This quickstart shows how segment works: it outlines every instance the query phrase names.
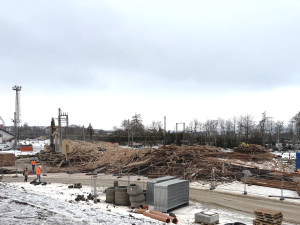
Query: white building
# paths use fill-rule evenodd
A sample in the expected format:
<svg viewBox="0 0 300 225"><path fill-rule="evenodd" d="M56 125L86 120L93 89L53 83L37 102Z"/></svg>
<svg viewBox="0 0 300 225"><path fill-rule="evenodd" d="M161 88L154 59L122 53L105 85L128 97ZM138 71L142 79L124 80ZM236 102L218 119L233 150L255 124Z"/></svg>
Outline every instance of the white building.
<svg viewBox="0 0 300 225"><path fill-rule="evenodd" d="M0 128L0 143L9 145L11 147L13 146L14 140L14 135L5 130Z"/></svg>

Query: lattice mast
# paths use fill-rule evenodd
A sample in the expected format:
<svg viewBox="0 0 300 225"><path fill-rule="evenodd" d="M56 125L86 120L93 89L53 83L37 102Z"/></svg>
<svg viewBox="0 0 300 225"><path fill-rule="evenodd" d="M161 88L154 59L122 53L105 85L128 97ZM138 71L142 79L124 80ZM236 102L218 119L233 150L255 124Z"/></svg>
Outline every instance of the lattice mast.
<svg viewBox="0 0 300 225"><path fill-rule="evenodd" d="M15 106L14 119L13 119L15 130L15 140L14 147L16 150L17 145L18 135L18 129L19 125L21 122L20 104L20 92L22 88L23 87L19 86L16 85L12 87L12 90L16 91Z"/></svg>

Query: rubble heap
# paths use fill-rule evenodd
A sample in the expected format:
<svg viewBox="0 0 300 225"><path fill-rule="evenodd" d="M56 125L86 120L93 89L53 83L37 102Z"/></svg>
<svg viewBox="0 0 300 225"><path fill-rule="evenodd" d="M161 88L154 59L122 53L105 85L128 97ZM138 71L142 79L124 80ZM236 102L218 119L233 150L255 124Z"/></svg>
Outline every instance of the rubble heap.
<svg viewBox="0 0 300 225"><path fill-rule="evenodd" d="M180 146L171 145L167 146L163 146L158 149L143 149L131 157L125 165L123 165L123 172L136 172L139 167L141 174L145 174L149 177L155 177L165 175L175 175L180 176L184 175L188 180L209 179L213 171L215 176L232 177L235 175L226 169L223 162L216 160L215 157L225 154L220 149L213 146Z"/></svg>
<svg viewBox="0 0 300 225"><path fill-rule="evenodd" d="M246 154L257 154L270 153L270 150L269 150L264 147L260 145L252 144L248 144L250 145L242 145L233 149L234 153L235 152Z"/></svg>
<svg viewBox="0 0 300 225"><path fill-rule="evenodd" d="M108 166L114 165L132 155L135 154L134 150L129 148L120 148L118 143L98 142L92 143L81 141L70 141L73 147L73 151L72 151L66 155L60 153L42 152L38 155L40 160L44 161L52 167L49 172L64 171L64 168L66 171L70 169L77 170L83 172L89 172L95 169L102 167L106 168Z"/></svg>

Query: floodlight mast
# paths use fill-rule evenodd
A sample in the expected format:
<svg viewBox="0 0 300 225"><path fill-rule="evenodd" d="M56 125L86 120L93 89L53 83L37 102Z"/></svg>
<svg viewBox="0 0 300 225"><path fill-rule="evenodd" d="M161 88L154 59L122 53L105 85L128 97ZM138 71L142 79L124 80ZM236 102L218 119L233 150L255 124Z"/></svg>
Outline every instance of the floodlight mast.
<svg viewBox="0 0 300 225"><path fill-rule="evenodd" d="M15 107L14 118L13 120L15 129L15 138L14 149L18 148L17 147L18 133L18 127L21 122L20 115L20 92L22 88L23 87L19 86L16 85L12 87L12 90L16 91Z"/></svg>

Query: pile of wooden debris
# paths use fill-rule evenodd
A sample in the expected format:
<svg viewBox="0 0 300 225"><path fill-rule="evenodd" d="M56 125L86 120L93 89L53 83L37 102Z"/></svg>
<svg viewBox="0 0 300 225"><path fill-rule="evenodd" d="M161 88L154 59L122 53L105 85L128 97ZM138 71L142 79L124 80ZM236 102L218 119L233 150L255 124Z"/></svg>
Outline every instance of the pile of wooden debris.
<svg viewBox="0 0 300 225"><path fill-rule="evenodd" d="M65 155L61 153L42 152L38 154L38 158L48 164L50 168L48 172L57 172L70 171L70 170L74 171L89 172L101 167L105 170L117 164L123 160L135 154L134 150L130 148L121 148L117 143L99 142L92 143L81 141L70 141L72 145L73 150Z"/></svg>
<svg viewBox="0 0 300 225"><path fill-rule="evenodd" d="M252 144L248 144L250 145L242 145L233 149L234 153L235 152L246 154L257 154L270 153L270 150L269 150L264 147L260 145Z"/></svg>
<svg viewBox="0 0 300 225"><path fill-rule="evenodd" d="M171 145L169 146L163 146L157 149L143 149L137 152L137 154L133 155L123 167L123 172L133 172L135 173L139 170L141 174L145 174L151 177L155 177L165 175L185 176L187 180L208 179L212 176L219 177L234 177L234 174L226 169L223 162L216 160L216 156L221 156L226 153L221 152L221 149L211 146L180 146Z"/></svg>
<svg viewBox="0 0 300 225"><path fill-rule="evenodd" d="M122 148L117 144L102 142L91 143L80 141L72 141L72 151L65 155L60 153L41 152L38 156L40 160L45 161L49 169L47 172L67 172L71 171L90 172L96 171L101 172L118 173L121 169L123 173L129 173L145 175L149 177L157 177L167 175L171 175L185 178L191 181L200 180L211 180L209 179L222 180L241 179L243 176L242 171L246 169L246 166L249 162L258 163L270 162L275 156L268 150L261 146L256 145L242 146L235 148L233 152L224 152L219 148L212 146L201 146L197 145L193 146L177 146L173 145L165 146L161 146L158 148L143 148L136 150L129 148ZM252 173L260 176L264 174L269 176L262 179L247 178L247 183L267 183L274 179L273 187L280 185L279 178L269 175L272 171L280 167L276 164L274 167L264 171L253 166L248 168ZM294 183L291 183L291 189L295 188ZM292 182L290 178L284 182Z"/></svg>

